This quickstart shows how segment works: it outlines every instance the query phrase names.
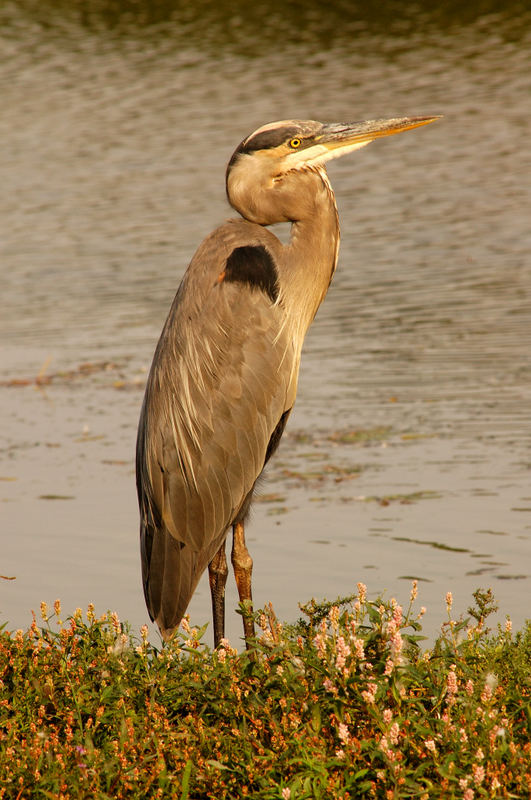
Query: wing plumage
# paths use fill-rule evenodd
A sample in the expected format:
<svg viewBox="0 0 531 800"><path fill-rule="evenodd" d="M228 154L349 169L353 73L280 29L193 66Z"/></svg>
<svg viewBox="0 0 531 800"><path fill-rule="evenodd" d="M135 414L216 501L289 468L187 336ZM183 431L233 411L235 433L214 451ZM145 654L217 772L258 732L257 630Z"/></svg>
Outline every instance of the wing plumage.
<svg viewBox="0 0 531 800"><path fill-rule="evenodd" d="M297 349L283 326L282 300L275 300L273 273L265 281L263 272L275 270L275 249L281 245L269 232L245 221L233 221L218 229L202 243L191 263L176 296L157 347L147 385L139 426L137 449L137 483L141 516L141 549L144 592L150 614L167 637L178 626L201 575L225 539L228 527L238 518L271 450L272 437L278 440L295 396L298 365ZM235 258L234 253L242 239L247 245ZM258 265L262 271L258 281L253 278ZM249 257L247 273L243 257Z"/></svg>

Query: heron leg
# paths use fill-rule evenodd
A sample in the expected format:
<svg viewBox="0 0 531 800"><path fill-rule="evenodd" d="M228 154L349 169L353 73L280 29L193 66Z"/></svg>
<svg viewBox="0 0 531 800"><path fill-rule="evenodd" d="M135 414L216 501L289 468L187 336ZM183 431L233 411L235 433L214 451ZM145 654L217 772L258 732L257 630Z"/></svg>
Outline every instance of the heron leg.
<svg viewBox="0 0 531 800"><path fill-rule="evenodd" d="M225 540L209 564L209 580L211 593L214 631L214 646L218 647L224 636L225 608L225 587L228 574L228 570L225 552Z"/></svg>
<svg viewBox="0 0 531 800"><path fill-rule="evenodd" d="M244 633L247 647L250 648L250 641L255 635L254 621L252 617L252 599L251 582L253 561L247 549L245 541L244 526L243 522L236 522L233 526L233 541L231 558L238 590L240 602L246 605L246 611L250 612L243 616Z"/></svg>

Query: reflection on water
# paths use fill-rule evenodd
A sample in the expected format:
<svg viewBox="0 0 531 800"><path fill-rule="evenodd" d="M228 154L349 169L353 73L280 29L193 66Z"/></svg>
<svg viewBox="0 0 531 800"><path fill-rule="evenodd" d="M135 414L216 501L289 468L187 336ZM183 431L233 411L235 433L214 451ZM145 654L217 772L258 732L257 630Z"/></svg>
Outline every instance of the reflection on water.
<svg viewBox="0 0 531 800"><path fill-rule="evenodd" d="M29 27L34 34L43 31L52 36L71 32L73 38L79 45L80 33L90 32L102 37L106 34L123 39L150 39L158 44L164 39L197 46L203 51L214 49L214 55L219 55L219 47L251 57L263 54L263 48L281 47L287 42L320 44L325 49L333 48L342 40L350 41L368 33L383 34L380 51L391 45L392 40L404 37L406 48L419 45L416 36L439 35L442 31L455 34L470 25L479 25L486 33L494 28L498 36L517 41L525 34L525 15L529 10L521 0L511 0L501 4L498 0L479 0L465 4L455 0L423 9L414 1L381 0L377 5L349 0L330 0L325 11L316 0L288 4L281 0L250 4L242 1L198 0L193 4L170 0L20 0L15 11L9 7L2 10L2 23L16 31Z"/></svg>
<svg viewBox="0 0 531 800"><path fill-rule="evenodd" d="M444 113L439 125L374 144L329 168L343 224L339 271L307 340L298 403L290 429L312 435L306 444L288 437L263 491L286 499L257 505L249 534L255 559L257 602L273 600L280 616L294 617L298 600L350 592L357 581L402 596L410 576L423 580L422 603L436 609L449 588L465 609L471 590L493 582L503 610L522 619L529 591L531 512L530 471L531 169L529 103L531 16L520 4L449 4L422 16L415 5L329 3L325 13L319 4L119 3L39 3L27 1L2 8L0 203L2 293L0 391L6 443L0 475L4 573L18 578L1 586L0 610L15 626L26 623L29 609L60 594L66 607L97 600L140 625L145 616L140 589L132 454L144 376L174 290L199 241L228 214L223 181L226 162L240 138L263 122L288 116L337 120L400 114ZM208 591L203 584L191 609L201 621L209 616ZM351 431L388 430L384 440L342 441ZM76 373L82 363L109 363L107 370ZM302 479L317 457L323 479ZM54 380L7 387L15 379L37 377Z"/></svg>

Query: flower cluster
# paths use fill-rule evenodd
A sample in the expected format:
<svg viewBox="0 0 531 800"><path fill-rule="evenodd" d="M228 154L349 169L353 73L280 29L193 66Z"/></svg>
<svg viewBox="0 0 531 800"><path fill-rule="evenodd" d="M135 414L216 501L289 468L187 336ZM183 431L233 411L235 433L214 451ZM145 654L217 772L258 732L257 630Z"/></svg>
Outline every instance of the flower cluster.
<svg viewBox="0 0 531 800"><path fill-rule="evenodd" d="M215 652L202 643L203 632L186 620L172 642L158 649L151 644L146 625L135 638L115 612L97 617L92 604L84 615L79 608L63 622L61 604L41 604L42 629L35 619L27 631L0 631L0 800L44 796L67 800L83 797L143 798L181 798L283 800L300 797L419 798L426 800L528 797L531 791L531 750L528 715L531 626L515 636L506 624L493 639L486 633L484 608L479 608L472 629L465 620L452 620L431 648L422 652L418 646L419 616L412 613L418 586L412 585L409 609L396 601L368 600L366 587L360 583L356 596L336 603L306 606L308 622L282 627L270 607L256 614L261 633L251 652L239 652L224 639ZM446 597L448 615L454 602Z"/></svg>

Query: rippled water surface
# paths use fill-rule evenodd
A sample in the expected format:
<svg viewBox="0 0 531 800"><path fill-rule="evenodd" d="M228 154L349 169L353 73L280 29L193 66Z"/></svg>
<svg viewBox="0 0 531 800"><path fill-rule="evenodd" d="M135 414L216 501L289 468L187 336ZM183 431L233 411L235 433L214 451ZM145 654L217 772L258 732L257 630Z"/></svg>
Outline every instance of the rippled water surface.
<svg viewBox="0 0 531 800"><path fill-rule="evenodd" d="M144 379L168 308L183 271L201 239L230 213L224 195L224 165L243 136L266 121L290 117L340 120L412 114L444 114L437 124L374 144L329 166L343 228L338 272L306 342L297 406L248 528L257 606L271 600L280 618L295 619L298 601L351 593L358 581L407 603L410 578L420 579L420 603L428 607L427 630L442 621L445 592L452 590L458 610L465 611L474 588L493 586L502 611L519 623L529 614L531 579L531 149L531 16L516 3L502 12L485 4L483 14L446 8L446 17L423 17L406 3L399 18L385 2L378 15L332 3L327 11L309 2L297 15L272 2L268 12L201 3L184 11L162 4L110 4L105 15L98 4L25 4L3 8L0 68L0 240L2 285L0 399L3 424L0 474L2 574L17 579L0 582L0 621L24 627L42 599L60 597L68 611L94 600L99 610L111 607L137 627L147 619L140 587L133 452ZM190 608L195 623L209 620L209 591L203 580ZM231 639L240 636L239 619L229 613ZM230 579L229 609L237 603Z"/></svg>

